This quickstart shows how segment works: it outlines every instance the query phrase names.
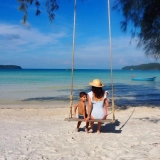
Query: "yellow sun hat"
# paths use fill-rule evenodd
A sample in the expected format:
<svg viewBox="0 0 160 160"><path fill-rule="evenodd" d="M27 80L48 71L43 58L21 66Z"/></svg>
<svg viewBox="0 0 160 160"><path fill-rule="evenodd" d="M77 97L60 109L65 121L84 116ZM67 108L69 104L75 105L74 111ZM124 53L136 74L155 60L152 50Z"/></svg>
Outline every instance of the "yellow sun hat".
<svg viewBox="0 0 160 160"><path fill-rule="evenodd" d="M89 82L89 85L96 87L103 87L104 85L104 83L103 85L99 79L95 79L91 82Z"/></svg>

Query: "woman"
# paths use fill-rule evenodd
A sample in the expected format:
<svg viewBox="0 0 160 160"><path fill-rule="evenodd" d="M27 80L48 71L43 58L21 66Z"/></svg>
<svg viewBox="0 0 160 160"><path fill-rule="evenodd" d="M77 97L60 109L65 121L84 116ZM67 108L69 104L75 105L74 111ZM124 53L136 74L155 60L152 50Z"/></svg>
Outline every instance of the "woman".
<svg viewBox="0 0 160 160"><path fill-rule="evenodd" d="M110 106L109 105L109 104L106 93L105 92L102 88L104 86L99 79L94 79L93 81L89 83L92 87L92 91L88 93L88 115L87 119L89 120L90 118L91 120L98 119L106 119L107 115L107 111L106 107ZM97 134L98 133L100 133L101 123L102 122L98 122ZM89 132L93 132L93 128L94 122L91 122L91 128Z"/></svg>

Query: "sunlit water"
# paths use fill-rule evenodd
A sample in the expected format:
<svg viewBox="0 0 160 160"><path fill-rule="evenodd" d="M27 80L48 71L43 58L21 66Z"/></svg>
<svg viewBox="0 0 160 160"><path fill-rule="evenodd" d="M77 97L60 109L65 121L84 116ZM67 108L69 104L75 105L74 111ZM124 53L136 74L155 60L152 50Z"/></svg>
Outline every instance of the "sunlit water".
<svg viewBox="0 0 160 160"><path fill-rule="evenodd" d="M36 70L23 69L21 70L0 70L0 104L36 104L42 103L45 104L49 103L51 104L57 101L69 102L70 91L71 81L71 70L46 70L48 69L40 70L42 69ZM144 105L151 106L156 106L160 105L160 71L157 70L153 71L137 71L113 70L113 84L114 88L113 93L115 100L115 105L120 106L130 106L128 105L136 106L140 106ZM74 101L76 101L80 98L78 96L80 91L88 92L91 88L88 83L92 81L93 79L98 78L105 84L104 90L108 90L110 94L109 95L110 99L112 96L111 81L110 70L75 70L74 75L74 80L73 93ZM132 81L130 77L134 74L135 77L151 77L156 76L156 81Z"/></svg>

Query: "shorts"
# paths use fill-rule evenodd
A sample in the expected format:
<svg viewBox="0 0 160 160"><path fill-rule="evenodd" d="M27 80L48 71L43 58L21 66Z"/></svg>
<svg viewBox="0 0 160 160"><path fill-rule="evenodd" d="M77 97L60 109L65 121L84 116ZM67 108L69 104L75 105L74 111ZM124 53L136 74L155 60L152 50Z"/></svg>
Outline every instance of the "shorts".
<svg viewBox="0 0 160 160"><path fill-rule="evenodd" d="M78 115L79 120L80 119L84 119L84 116L82 115Z"/></svg>
<svg viewBox="0 0 160 160"><path fill-rule="evenodd" d="M84 119L84 116L83 115L79 115L78 113L78 118L80 119ZM86 116L87 118L87 115Z"/></svg>

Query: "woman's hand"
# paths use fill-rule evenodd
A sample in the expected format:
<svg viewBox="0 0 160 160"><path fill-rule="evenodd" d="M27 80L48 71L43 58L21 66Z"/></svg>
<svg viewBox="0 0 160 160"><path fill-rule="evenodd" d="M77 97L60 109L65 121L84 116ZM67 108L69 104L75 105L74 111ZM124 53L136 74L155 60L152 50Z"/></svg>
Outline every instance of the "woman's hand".
<svg viewBox="0 0 160 160"><path fill-rule="evenodd" d="M106 119L108 115L106 114L104 117L104 119Z"/></svg>
<svg viewBox="0 0 160 160"><path fill-rule="evenodd" d="M89 115L86 119L85 117L85 121L88 122L90 118L90 117Z"/></svg>

